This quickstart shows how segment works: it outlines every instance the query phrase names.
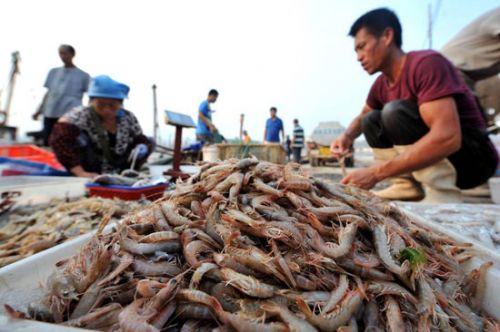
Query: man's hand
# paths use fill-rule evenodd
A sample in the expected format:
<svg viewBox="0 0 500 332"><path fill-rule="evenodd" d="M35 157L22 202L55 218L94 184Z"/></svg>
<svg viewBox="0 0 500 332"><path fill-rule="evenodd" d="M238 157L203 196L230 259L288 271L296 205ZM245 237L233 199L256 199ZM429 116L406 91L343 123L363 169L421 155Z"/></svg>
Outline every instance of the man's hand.
<svg viewBox="0 0 500 332"><path fill-rule="evenodd" d="M341 180L341 184L347 184L351 185L367 190L372 188L375 184L379 182L375 174L375 170L371 168L364 168L357 170L353 171Z"/></svg>
<svg viewBox="0 0 500 332"><path fill-rule="evenodd" d="M210 124L209 128L212 133L214 133L218 131L218 129L212 124Z"/></svg>
<svg viewBox="0 0 500 332"><path fill-rule="evenodd" d="M353 140L348 136L344 133L343 133L337 137L331 144L330 148L332 155L338 158L346 154L349 150L349 149L353 142Z"/></svg>
<svg viewBox="0 0 500 332"><path fill-rule="evenodd" d="M33 120L36 120L34 121L38 120L38 119L41 114L41 113L42 112L38 111L32 115Z"/></svg>

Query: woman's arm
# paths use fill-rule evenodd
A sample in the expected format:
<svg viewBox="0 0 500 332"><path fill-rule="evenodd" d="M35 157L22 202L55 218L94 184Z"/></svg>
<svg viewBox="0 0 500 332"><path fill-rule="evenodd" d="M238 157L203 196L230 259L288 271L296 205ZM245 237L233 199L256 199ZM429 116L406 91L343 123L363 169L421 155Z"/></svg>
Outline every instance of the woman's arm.
<svg viewBox="0 0 500 332"><path fill-rule="evenodd" d="M57 158L60 163L75 176L84 177L93 177L97 175L97 173L86 172L81 165L81 160L77 148L77 140L81 130L75 125L62 121L55 124L49 140L49 145L52 147Z"/></svg>

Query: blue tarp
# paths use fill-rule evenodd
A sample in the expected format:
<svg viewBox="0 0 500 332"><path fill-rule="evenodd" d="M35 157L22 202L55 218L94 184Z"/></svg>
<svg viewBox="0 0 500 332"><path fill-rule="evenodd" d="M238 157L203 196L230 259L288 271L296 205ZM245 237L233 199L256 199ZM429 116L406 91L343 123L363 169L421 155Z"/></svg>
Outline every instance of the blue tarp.
<svg viewBox="0 0 500 332"><path fill-rule="evenodd" d="M71 174L66 171L62 171L49 166L47 164L17 159L5 157L0 157L0 170L2 176L15 175L23 175L46 176L68 176Z"/></svg>

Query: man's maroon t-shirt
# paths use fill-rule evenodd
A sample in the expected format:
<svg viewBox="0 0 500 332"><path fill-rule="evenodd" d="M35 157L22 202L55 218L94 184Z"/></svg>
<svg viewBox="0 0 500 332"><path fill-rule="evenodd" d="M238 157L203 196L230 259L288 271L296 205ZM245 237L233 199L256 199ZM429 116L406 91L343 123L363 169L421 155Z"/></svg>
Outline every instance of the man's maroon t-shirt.
<svg viewBox="0 0 500 332"><path fill-rule="evenodd" d="M386 103L396 100L408 100L416 102L419 106L424 103L446 97L453 97L456 103L460 121L462 127L485 128L486 124L474 97L462 78L450 62L437 52L428 50L429 51L415 51L407 53L407 57L399 79L393 86L389 86L388 78L383 74L378 77L371 88L367 100L367 104L370 108L381 110Z"/></svg>

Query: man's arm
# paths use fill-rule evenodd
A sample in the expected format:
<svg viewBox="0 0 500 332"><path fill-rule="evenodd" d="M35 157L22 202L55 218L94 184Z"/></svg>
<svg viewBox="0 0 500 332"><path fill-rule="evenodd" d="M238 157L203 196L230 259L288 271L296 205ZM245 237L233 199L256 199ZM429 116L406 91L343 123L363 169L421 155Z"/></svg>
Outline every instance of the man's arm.
<svg viewBox="0 0 500 332"><path fill-rule="evenodd" d="M264 137L263 141L264 143L266 142L267 134L267 130L268 122L266 121L264 133Z"/></svg>
<svg viewBox="0 0 500 332"><path fill-rule="evenodd" d="M54 68L50 70L43 85L46 90L44 95L42 101L37 110L32 116L33 120L37 120L40 115L42 114L43 110L44 107L47 100L48 94L53 84L54 77L57 70L58 69Z"/></svg>
<svg viewBox="0 0 500 332"><path fill-rule="evenodd" d="M212 132L215 131L216 127L213 124L210 119L208 119L200 110L198 115L199 117L207 126Z"/></svg>
<svg viewBox="0 0 500 332"><path fill-rule="evenodd" d="M38 108L36 112L32 115L33 120L38 120L38 117L42 114L43 108L46 102L48 94L48 89L45 93L41 103Z"/></svg>
<svg viewBox="0 0 500 332"><path fill-rule="evenodd" d="M365 104L363 108L361 113L352 121L345 132L346 135L353 141L358 137L360 136L362 132L361 123L362 117L373 110L366 104Z"/></svg>
<svg viewBox="0 0 500 332"><path fill-rule="evenodd" d="M339 157L345 154L353 143L356 138L361 135L362 131L361 124L362 117L373 110L366 104L365 104L360 114L352 121L348 127L345 132L340 135L332 142L330 147L331 151L334 156Z"/></svg>
<svg viewBox="0 0 500 332"><path fill-rule="evenodd" d="M388 177L405 173L421 169L434 164L460 149L461 145L461 131L457 107L455 101L451 96L422 104L419 109L420 114L424 122L429 128L429 132L414 144L405 152L388 162L377 170L378 176L384 179Z"/></svg>
<svg viewBox="0 0 500 332"><path fill-rule="evenodd" d="M341 181L345 184L353 184L365 189L369 189L378 182L390 177L421 169L432 165L460 149L461 145L461 131L458 113L455 101L452 97L444 98L424 103L419 108L420 114L424 122L429 128L429 132L405 151L393 159L371 167L352 172Z"/></svg>

